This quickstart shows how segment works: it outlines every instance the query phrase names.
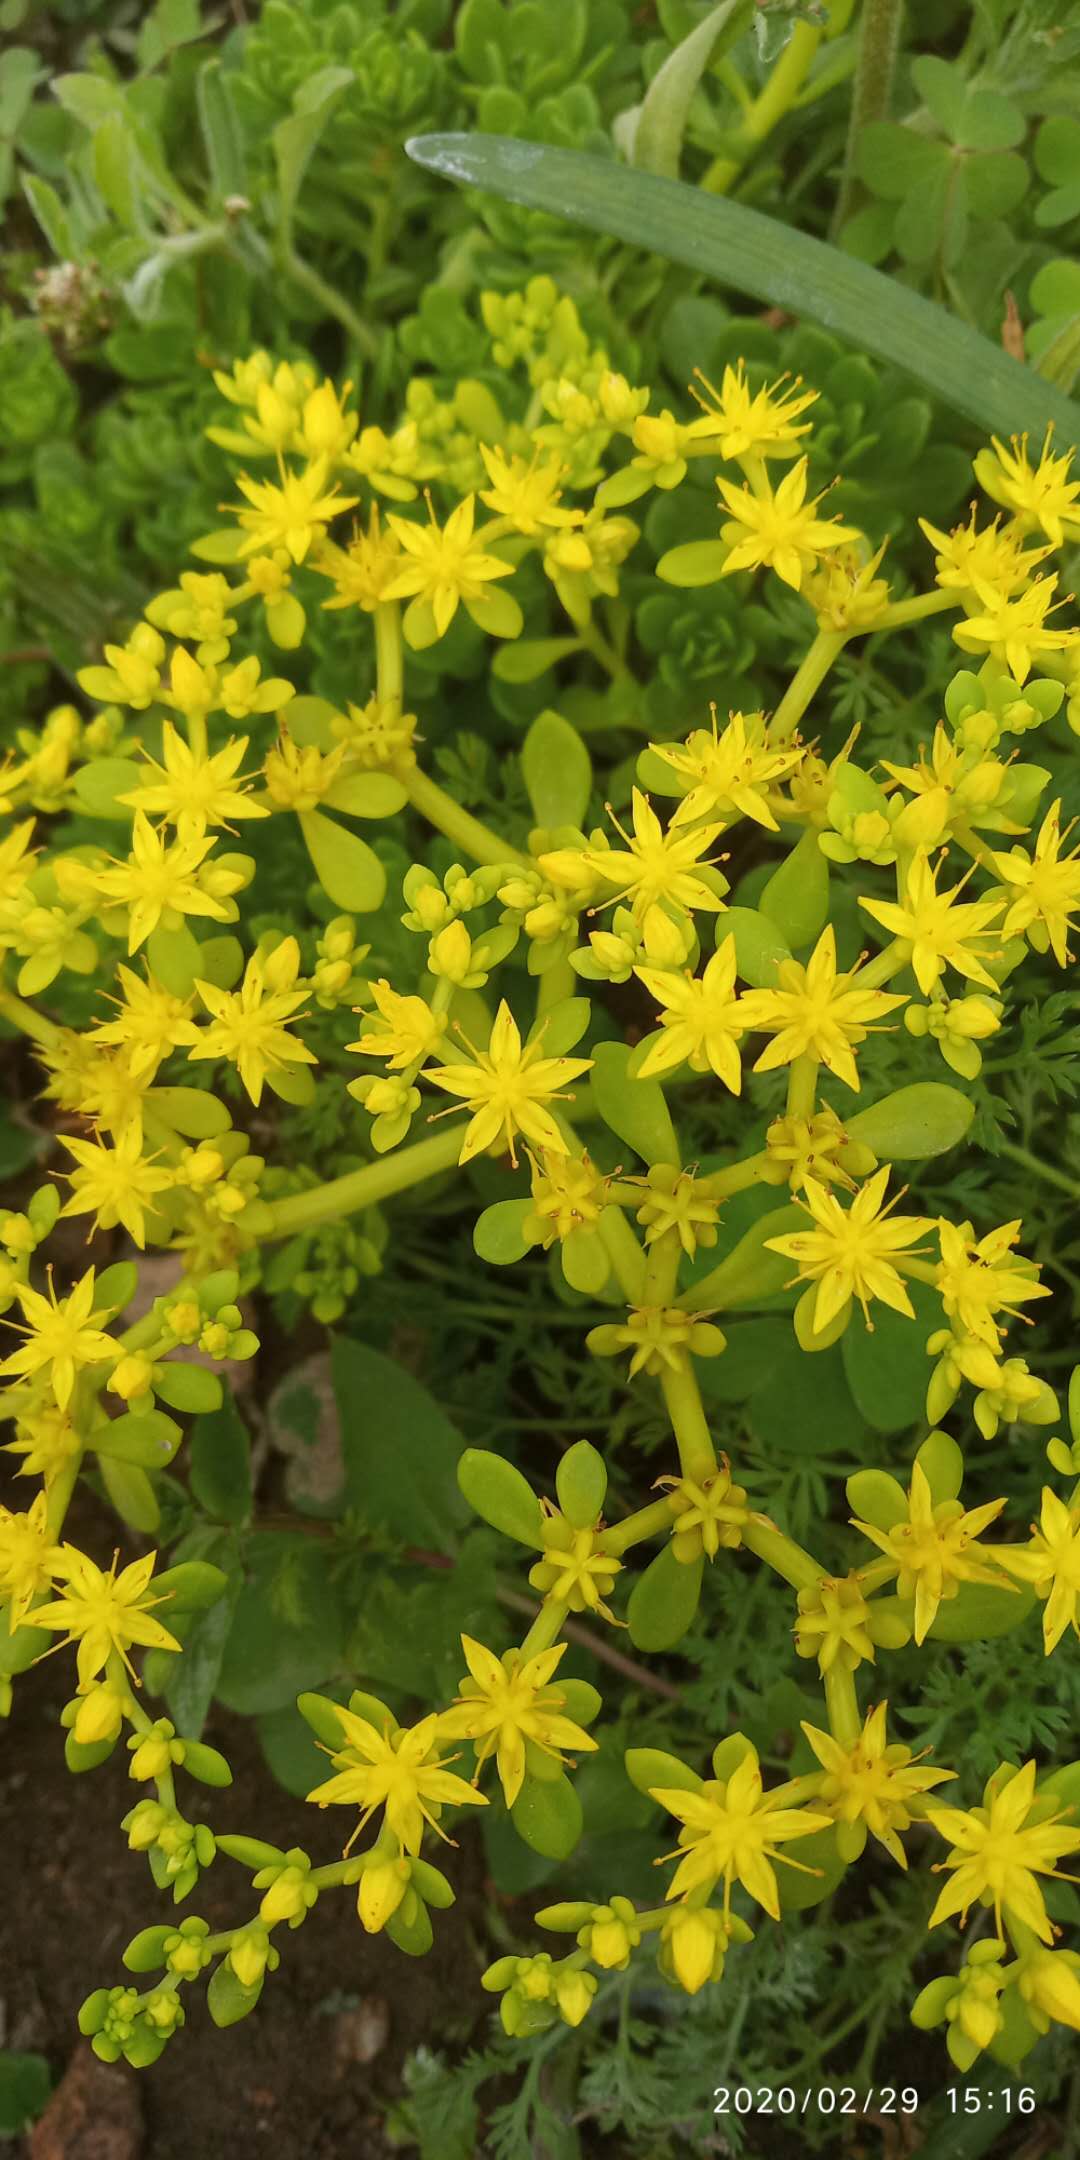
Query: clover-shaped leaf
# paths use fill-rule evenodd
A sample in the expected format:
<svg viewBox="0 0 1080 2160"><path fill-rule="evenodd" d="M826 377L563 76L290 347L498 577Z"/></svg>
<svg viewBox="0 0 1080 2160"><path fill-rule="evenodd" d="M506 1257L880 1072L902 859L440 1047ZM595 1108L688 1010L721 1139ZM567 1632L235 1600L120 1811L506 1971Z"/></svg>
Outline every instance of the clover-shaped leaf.
<svg viewBox="0 0 1080 2160"><path fill-rule="evenodd" d="M1035 222L1042 227L1055 227L1080 215L1080 121L1064 115L1055 115L1044 121L1035 140L1034 153L1036 166L1041 177L1051 183L1051 191L1035 207Z"/></svg>
<svg viewBox="0 0 1080 2160"><path fill-rule="evenodd" d="M1023 140L1026 130L1023 112L1009 99L996 92L980 89L966 81L959 67L926 54L912 64L912 78L917 91L945 136L959 149L988 152L1012 148Z"/></svg>

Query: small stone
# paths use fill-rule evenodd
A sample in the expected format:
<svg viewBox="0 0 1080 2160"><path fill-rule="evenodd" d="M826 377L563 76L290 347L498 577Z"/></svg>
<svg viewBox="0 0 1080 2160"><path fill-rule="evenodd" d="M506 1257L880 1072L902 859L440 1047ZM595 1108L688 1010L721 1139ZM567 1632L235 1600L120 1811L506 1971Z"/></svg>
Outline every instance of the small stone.
<svg viewBox="0 0 1080 2160"><path fill-rule="evenodd" d="M105 2065L86 2044L78 2049L28 2139L28 2160L139 2160L144 2138L142 2106L134 2075L120 2065Z"/></svg>
<svg viewBox="0 0 1080 2160"><path fill-rule="evenodd" d="M333 2054L336 2075L343 2078L353 2066L369 2064L381 2053L388 2040L390 2028L390 2013L386 2000L379 1995L364 1998L353 2006L338 2013L334 2023Z"/></svg>

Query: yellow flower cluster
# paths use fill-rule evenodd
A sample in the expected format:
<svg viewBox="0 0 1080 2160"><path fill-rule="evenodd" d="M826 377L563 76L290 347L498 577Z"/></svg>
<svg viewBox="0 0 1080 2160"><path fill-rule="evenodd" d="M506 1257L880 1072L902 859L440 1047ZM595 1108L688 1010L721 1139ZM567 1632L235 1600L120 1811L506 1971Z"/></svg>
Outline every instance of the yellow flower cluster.
<svg viewBox="0 0 1080 2160"><path fill-rule="evenodd" d="M238 1299L258 1273L260 1246L317 1231L421 1180L496 1156L522 1177L476 1222L476 1251L501 1266L540 1248L576 1303L600 1307L584 1341L663 1407L679 1459L643 1508L608 1520L603 1458L579 1441L540 1499L510 1465L471 1449L461 1479L479 1516L526 1548L539 1609L522 1642L498 1653L466 1634L456 1700L405 1728L372 1696L304 1703L333 1770L309 1798L353 1809L373 1841L323 1868L250 1839L220 1841L254 1873L255 1916L209 1947L203 1922L168 1939L169 1988L99 2007L101 2049L147 2061L177 2023L177 1989L220 1955L213 1981L253 1996L278 1958L271 1931L300 1925L326 1888L355 1888L362 1925L417 1952L452 1890L421 1848L457 1808L482 1805L489 1764L516 1828L546 1851L571 1847L580 1813L569 1780L600 1698L561 1669L574 1633L619 1625L632 1548L661 1541L625 1604L636 1647L669 1650L691 1623L707 1566L770 1566L791 1595L796 1654L818 1667L825 1723L802 1722L807 1767L770 1789L744 1735L721 1740L708 1775L652 1749L630 1750L630 1778L680 1825L667 1898L645 1913L619 1893L547 1909L539 1923L576 1938L567 1958L507 1956L486 1975L513 2034L582 2021L605 1971L624 1970L650 1935L664 1976L695 1994L750 1935L735 1892L777 1920L791 1875L831 1888L871 1837L901 1867L913 1823L946 1841L933 1926L985 1904L998 1934L915 2006L964 2067L1003 2030L1080 2024L1080 1981L1055 1939L1039 1884L1080 1841L1036 1764L1005 1766L969 1810L930 1797L951 1778L890 1736L886 1702L860 1703L856 1678L881 1652L971 1624L983 1597L1023 1618L1039 1599L1047 1655L1080 1626L1080 1503L1046 1486L1029 1539L986 1539L1006 1500L963 1505L957 1445L939 1428L967 1384L980 1432L1054 1420L1057 1400L1007 1339L1047 1290L1014 1222L978 1226L907 1205L893 1166L942 1154L968 1130L971 1102L941 1075L872 1099L880 1033L901 1053L922 1041L967 1085L1009 1018L1009 983L1031 950L1064 970L1080 905L1080 857L1044 770L1013 753L1062 709L1080 733L1080 639L1045 563L1080 534L1080 486L1063 451L995 442L975 463L997 516L938 532L927 590L896 600L868 538L828 510L806 384L757 386L735 365L682 418L616 372L549 279L482 302L493 366L525 378L528 399L464 381L449 398L418 377L385 429L312 368L257 353L214 377L230 414L210 439L242 462L226 526L196 543L196 561L78 680L97 717L60 707L0 777L1 1013L33 1040L63 1132L64 1183L0 1219L0 1299L14 1343L0 1362L20 1472L41 1482L25 1512L0 1511L1 1685L55 1633L78 1645L68 1747L105 1751L130 1724L131 1777L157 1787L124 1818L130 1841L180 1897L215 1853L213 1833L177 1812L173 1770L224 1782L215 1753L141 1711L129 1652L181 1647L159 1617L152 1558L102 1569L62 1538L64 1514L85 1454L134 1528L155 1528L153 1470L171 1461L182 1431L158 1406L198 1412L221 1402L210 1364L254 1350ZM601 822L582 739L558 713L540 714L521 755L536 826L511 841L450 798L425 768L405 668L445 637L517 639L530 557L567 620L556 648L626 687L628 634L619 576L642 535L625 511L655 489L670 496L705 459L716 469L716 536L670 550L656 574L676 586L774 574L806 618L807 654L775 710L698 713L617 771ZM906 1485L876 1469L850 1480L851 1520L871 1558L835 1576L756 1505L750 1468L717 1456L696 1362L727 1354L726 1313L798 1290L791 1327L808 1355L828 1349L856 1317L930 1332L929 1423ZM964 659L913 762L857 763L855 737L826 757L806 715L847 642L950 612ZM31 1280L36 1254L60 1213L173 1253L180 1279L124 1332L130 1268ZM370 619L371 680L343 710L244 649L246 627L296 655L312 606ZM451 868L412 863L401 889L413 960L395 980L356 938L386 896L385 860L354 827L409 812L453 844ZM347 1111L350 1169L320 1185L271 1171L253 1146L285 1107L306 1110L323 1060L326 1097ZM316 932L242 922L271 819L291 817L320 895ZM684 1163L668 1100L685 1088L729 1117L744 1093L763 1117L747 1153ZM101 972L109 986L81 1032L38 1007L58 978ZM726 1204L761 1185L776 1202L735 1238ZM75 809L103 836L68 847L52 820ZM1074 1451L1055 1441L1049 1461L1074 1478ZM851 875L851 907L833 904L836 873Z"/></svg>

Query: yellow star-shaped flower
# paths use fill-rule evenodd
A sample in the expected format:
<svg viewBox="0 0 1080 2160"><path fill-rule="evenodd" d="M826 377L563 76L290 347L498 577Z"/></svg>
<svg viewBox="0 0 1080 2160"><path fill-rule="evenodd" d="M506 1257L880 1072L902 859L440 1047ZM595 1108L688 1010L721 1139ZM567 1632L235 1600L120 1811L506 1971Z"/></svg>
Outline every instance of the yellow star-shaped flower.
<svg viewBox="0 0 1080 2160"><path fill-rule="evenodd" d="M738 1043L746 1029L741 1000L736 993L737 960L734 936L727 936L709 960L700 977L674 971L636 968L635 972L660 1007L661 1034L638 1068L639 1077L646 1078L688 1062L694 1071L712 1071L734 1094L740 1094L742 1075Z"/></svg>
<svg viewBox="0 0 1080 2160"><path fill-rule="evenodd" d="M486 1051L474 1048L463 1035L470 1062L427 1068L425 1077L452 1095L461 1097L471 1114L458 1161L464 1163L490 1148L502 1136L516 1167L515 1137L519 1132L536 1146L565 1156L569 1149L547 1104L563 1098L566 1083L591 1069L592 1059L562 1057L546 1058L542 1055L542 1032L523 1047L519 1030L505 1001L501 1001Z"/></svg>
<svg viewBox="0 0 1080 2160"><path fill-rule="evenodd" d="M853 1526L879 1548L897 1577L897 1594L903 1598L914 1596L914 1640L921 1645L942 1601L955 1597L960 1582L969 1581L1011 1587L997 1566L998 1554L978 1544L980 1533L999 1516L1006 1503L1003 1498L966 1512L958 1498L934 1503L930 1482L917 1459L913 1466L906 1514L888 1529L852 1517Z"/></svg>
<svg viewBox="0 0 1080 2160"><path fill-rule="evenodd" d="M149 1609L162 1600L147 1593L157 1556L154 1552L128 1565L118 1575L115 1563L105 1572L74 1546L64 1544L53 1563L52 1572L63 1587L56 1601L34 1609L34 1625L64 1633L66 1640L78 1643L77 1664L80 1686L87 1687L105 1667L110 1656L116 1652L131 1671L127 1650L132 1646L179 1651L181 1646Z"/></svg>
<svg viewBox="0 0 1080 2160"><path fill-rule="evenodd" d="M856 1858L870 1832L903 1869L908 1862L898 1833L910 1827L912 1819L911 1803L937 1785L955 1777L956 1773L945 1769L920 1769L912 1750L900 1743L889 1743L887 1736L887 1703L883 1702L869 1712L857 1742L846 1748L831 1735L801 1720L802 1730L825 1772L818 1794L819 1803L827 1807L841 1826L840 1839L845 1858Z"/></svg>
<svg viewBox="0 0 1080 2160"><path fill-rule="evenodd" d="M501 1658L465 1634L461 1639L468 1670L455 1705L439 1717L440 1730L449 1737L467 1738L475 1744L478 1769L493 1753L507 1806L512 1808L520 1793L526 1770L526 1749L528 1745L558 1762L565 1761L564 1749L595 1750L597 1742L565 1714L565 1696L551 1681L568 1645L560 1643L524 1659L519 1649L507 1651Z"/></svg>
<svg viewBox="0 0 1080 2160"><path fill-rule="evenodd" d="M340 1707L336 1713L343 1730L343 1746L330 1753L336 1774L307 1794L308 1801L322 1808L339 1803L362 1809L354 1839L373 1816L384 1807L386 1828L398 1839L405 1852L418 1856L426 1824L443 1838L438 1819L443 1807L486 1803L486 1797L446 1767L447 1758L437 1755L441 1719L433 1713L412 1727L379 1730L365 1718Z"/></svg>
<svg viewBox="0 0 1080 2160"><path fill-rule="evenodd" d="M117 1343L100 1327L91 1324L94 1311L95 1271L91 1267L65 1299L58 1300L50 1271L48 1298L27 1285L20 1285L17 1294L23 1312L25 1341L0 1364L0 1374L28 1377L47 1372L51 1389L59 1408L65 1409L71 1398L79 1371L118 1356ZM103 1320L109 1316L107 1309L96 1316Z"/></svg>
<svg viewBox="0 0 1080 2160"><path fill-rule="evenodd" d="M795 1262L798 1280L818 1284L813 1313L813 1332L820 1334L859 1300L869 1328L869 1301L876 1299L912 1319L915 1315L899 1270L905 1258L914 1259L926 1249L915 1244L931 1226L929 1218L890 1215L901 1194L882 1206L890 1170L887 1164L862 1186L846 1210L834 1193L809 1176L795 1204L804 1208L817 1227L766 1240L767 1246Z"/></svg>
<svg viewBox="0 0 1080 2160"><path fill-rule="evenodd" d="M790 958L779 965L776 987L748 991L741 999L741 1017L748 1030L768 1032L774 1037L756 1062L754 1071L768 1071L786 1065L807 1054L822 1062L838 1078L857 1092L860 1085L854 1053L885 1014L907 1002L902 995L861 987L856 969L846 973L837 972L835 930L830 923L822 933L806 966Z"/></svg>
<svg viewBox="0 0 1080 2160"><path fill-rule="evenodd" d="M1011 1913L1048 1945L1055 1935L1036 1876L1075 1881L1056 1866L1058 1859L1080 1848L1080 1827L1064 1822L1065 1810L1055 1808L1036 1793L1036 1764L1030 1760L1020 1769L990 1781L981 1806L968 1810L929 1805L926 1818L952 1848L941 1867L951 1873L928 1920L930 1928L957 1914L963 1923L975 1902L993 1905L997 1934L1003 1933L1003 1911Z"/></svg>
<svg viewBox="0 0 1080 2160"><path fill-rule="evenodd" d="M1001 926L1003 937L1027 934L1036 951L1052 950L1060 967L1069 961L1067 941L1073 915L1080 910L1080 847L1062 857L1061 847L1076 820L1060 830L1061 798L1052 804L1043 821L1031 856L1019 847L993 856L995 869L1008 890L1010 907Z"/></svg>
<svg viewBox="0 0 1080 2160"><path fill-rule="evenodd" d="M662 1787L650 1790L650 1795L682 1824L678 1851L665 1857L681 1859L667 1893L669 1899L681 1898L724 1880L724 1912L729 1910L731 1887L736 1879L775 1921L780 1918L778 1886L773 1861L808 1870L778 1849L781 1845L829 1828L833 1819L826 1813L784 1806L781 1792L765 1793L756 1751L751 1747L728 1779L707 1781L696 1791Z"/></svg>
<svg viewBox="0 0 1080 2160"><path fill-rule="evenodd" d="M909 948L909 959L920 989L927 997L940 979L946 965L994 992L998 985L983 963L983 952L1000 947L1001 933L988 929L1005 908L1005 898L996 895L976 902L960 902L965 880L947 891L938 893L934 867L922 849L914 855L906 874L903 900L884 902L860 897L859 906Z"/></svg>
<svg viewBox="0 0 1080 2160"><path fill-rule="evenodd" d="M821 496L806 502L808 460L802 456L774 489L765 481L757 491L749 486L737 487L722 478L716 482L731 519L722 526L722 537L731 544L723 575L769 565L786 584L799 591L806 573L829 551L852 543L860 536L837 519L823 520L815 515Z"/></svg>
<svg viewBox="0 0 1080 2160"><path fill-rule="evenodd" d="M387 521L407 557L384 588L385 599L410 599L402 625L408 642L416 649L422 649L444 636L462 603L481 629L498 636L515 636L521 628L521 613L512 597L494 592L494 582L511 575L514 566L483 546L483 533L474 535L475 499L471 494L458 505L440 528L429 502L429 524L425 525L392 514Z"/></svg>
<svg viewBox="0 0 1080 2160"><path fill-rule="evenodd" d="M719 813L746 816L770 830L779 830L768 800L769 788L799 765L804 751L798 746L769 744L763 713L731 712L722 731L718 727L716 707L712 707L712 730L694 729L684 744L650 744L651 751L689 785L689 791L677 807L671 822L673 828Z"/></svg>

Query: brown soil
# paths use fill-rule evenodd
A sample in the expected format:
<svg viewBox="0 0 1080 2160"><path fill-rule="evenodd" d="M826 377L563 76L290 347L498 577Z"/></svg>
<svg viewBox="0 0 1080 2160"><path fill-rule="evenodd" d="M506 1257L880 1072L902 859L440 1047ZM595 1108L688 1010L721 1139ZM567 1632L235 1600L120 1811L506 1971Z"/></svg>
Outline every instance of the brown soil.
<svg viewBox="0 0 1080 2160"><path fill-rule="evenodd" d="M28 2160L168 2160L230 2160L238 2152L264 2151L280 2160L381 2160L390 2153L379 2105L399 2092L402 2061L419 2042L456 2047L469 2036L471 2007L490 2008L477 1985L482 1960L467 1919L480 1889L465 1855L448 1856L457 1866L458 1906L437 1916L435 1948L419 1961L362 1932L350 1893L328 1893L297 1935L281 1930L282 1961L251 2018L223 2033L214 2028L198 1986L186 1990L188 2022L152 2068L98 2067L75 2028L79 2004L94 1987L126 1980L120 1952L139 1928L166 1920L175 1909L154 1889L144 1857L129 1852L118 1822L134 1798L121 1752L92 1774L74 1777L65 1768L59 1717L68 1661L58 1658L21 1677L0 1763L0 1851L5 1855L0 1976L0 2020L9 2047L43 2052L64 2087L28 2145ZM274 1783L244 1722L214 1712L205 1737L228 1754L236 1781L226 1792L210 1792L185 1779L183 1805L221 1830L252 1832L284 1847L312 1838L312 1853L327 1858L323 1823ZM178 1912L197 1911L215 1928L235 1922L252 1907L246 1871L220 1857ZM456 2030L447 2028L447 2005L465 2005Z"/></svg>

